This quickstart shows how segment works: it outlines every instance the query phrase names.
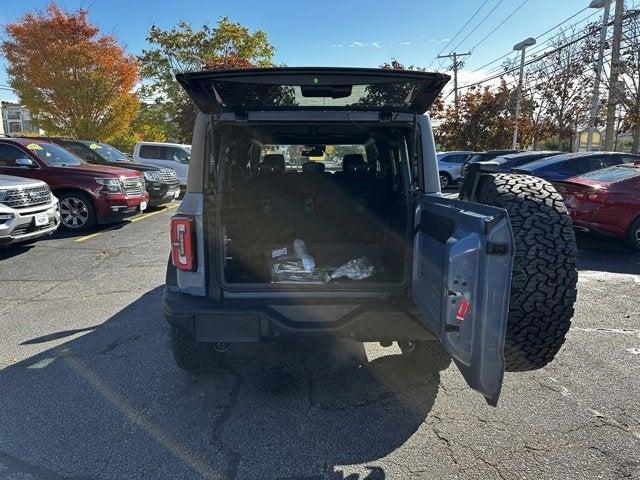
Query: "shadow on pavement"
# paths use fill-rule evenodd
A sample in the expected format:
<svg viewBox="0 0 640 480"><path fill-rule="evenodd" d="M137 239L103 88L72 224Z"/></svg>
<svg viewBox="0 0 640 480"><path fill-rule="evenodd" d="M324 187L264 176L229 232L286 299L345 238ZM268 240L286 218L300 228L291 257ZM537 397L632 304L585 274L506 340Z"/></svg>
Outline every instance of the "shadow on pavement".
<svg viewBox="0 0 640 480"><path fill-rule="evenodd" d="M582 271L586 270L628 274L640 274L640 252L634 250L628 245L624 239L597 235L593 235L582 233L577 233L576 235L578 246L578 270Z"/></svg>
<svg viewBox="0 0 640 480"><path fill-rule="evenodd" d="M15 244L3 246L0 247L0 261L6 259L7 259L23 254L29 251L33 247L34 243L23 244L17 243L19 244Z"/></svg>
<svg viewBox="0 0 640 480"><path fill-rule="evenodd" d="M340 340L317 341L300 343L243 345L233 350L226 366L209 376L191 376L177 369L170 355L166 326L159 309L161 288L152 290L91 331L79 337L0 370L0 467L9 468L0 475L22 472L45 478L262 478L299 479L341 478L373 480L387 478L380 466L367 466L363 475L345 475L339 465L364 464L386 456L406 442L422 424L433 406L440 384L440 371L448 366L449 360L437 365L422 365L400 355L386 355L368 362L363 344ZM81 331L48 335L24 343L31 344L62 337Z"/></svg>

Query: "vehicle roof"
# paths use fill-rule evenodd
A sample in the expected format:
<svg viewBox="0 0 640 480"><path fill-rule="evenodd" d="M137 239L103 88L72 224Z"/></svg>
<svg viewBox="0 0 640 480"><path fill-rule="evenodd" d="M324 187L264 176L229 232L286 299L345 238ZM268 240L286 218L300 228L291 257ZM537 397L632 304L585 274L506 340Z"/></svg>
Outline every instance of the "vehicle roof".
<svg viewBox="0 0 640 480"><path fill-rule="evenodd" d="M141 141L143 142L138 142L137 141L136 146L141 145L158 145L167 146L184 147L188 146L191 147L191 145L178 143L163 142L159 142Z"/></svg>
<svg viewBox="0 0 640 480"><path fill-rule="evenodd" d="M437 154L472 154L477 152L469 151L438 151Z"/></svg>
<svg viewBox="0 0 640 480"><path fill-rule="evenodd" d="M0 137L0 141L19 143L21 145L27 145L34 142L39 142L54 145L56 144L50 140L43 138L42 139L34 137L28 138L30 137Z"/></svg>
<svg viewBox="0 0 640 480"><path fill-rule="evenodd" d="M530 156L547 155L558 155L564 153L560 151L525 151L523 152L519 152L515 153L507 154L500 158L508 159L512 159L525 158Z"/></svg>
<svg viewBox="0 0 640 480"><path fill-rule="evenodd" d="M575 152L571 153L566 153L537 160L526 165L520 168L525 168L529 170L545 167L557 163L568 161L577 158L585 158L607 156L615 155L628 156L630 157L635 155L623 152Z"/></svg>

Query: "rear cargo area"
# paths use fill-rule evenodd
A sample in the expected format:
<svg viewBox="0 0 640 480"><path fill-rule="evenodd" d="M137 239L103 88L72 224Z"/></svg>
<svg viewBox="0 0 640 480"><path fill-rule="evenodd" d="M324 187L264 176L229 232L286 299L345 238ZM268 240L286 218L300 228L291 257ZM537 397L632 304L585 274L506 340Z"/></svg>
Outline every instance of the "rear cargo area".
<svg viewBox="0 0 640 480"><path fill-rule="evenodd" d="M250 161L245 165L237 164L230 171L222 200L220 242L223 246L223 276L227 284L373 284L400 283L404 280L407 245L407 211L405 194L397 165L381 160L384 149L374 149L359 145L331 149L336 154L310 158L292 153L299 152L305 146L277 145L263 145L249 154Z"/></svg>

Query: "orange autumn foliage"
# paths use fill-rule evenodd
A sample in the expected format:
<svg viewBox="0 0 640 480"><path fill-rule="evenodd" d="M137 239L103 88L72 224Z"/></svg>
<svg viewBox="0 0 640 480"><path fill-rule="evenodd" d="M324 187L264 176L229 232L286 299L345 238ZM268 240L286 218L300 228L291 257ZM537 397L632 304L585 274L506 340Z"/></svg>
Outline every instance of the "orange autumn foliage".
<svg viewBox="0 0 640 480"><path fill-rule="evenodd" d="M84 138L99 139L107 141L125 131L135 116L139 103L132 90L139 78L136 58L126 54L113 36L100 34L99 28L89 22L86 10L81 9L71 13L64 12L53 2L45 10L28 13L18 20L5 26L7 36L0 47L6 58L10 85L18 93L20 100L31 112L38 126L50 134Z"/></svg>

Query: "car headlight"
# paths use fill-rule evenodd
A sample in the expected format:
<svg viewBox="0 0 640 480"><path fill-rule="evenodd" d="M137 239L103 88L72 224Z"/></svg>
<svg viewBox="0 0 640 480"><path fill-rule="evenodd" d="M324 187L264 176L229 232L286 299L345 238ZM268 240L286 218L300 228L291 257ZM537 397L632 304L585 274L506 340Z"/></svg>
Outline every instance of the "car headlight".
<svg viewBox="0 0 640 480"><path fill-rule="evenodd" d="M95 180L97 183L106 187L108 193L122 193L122 185L119 179L107 178L96 178Z"/></svg>
<svg viewBox="0 0 640 480"><path fill-rule="evenodd" d="M160 173L157 171L145 171L144 174L144 178L149 181L156 181L160 180Z"/></svg>

